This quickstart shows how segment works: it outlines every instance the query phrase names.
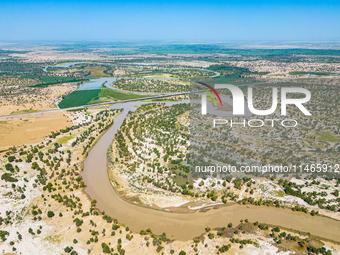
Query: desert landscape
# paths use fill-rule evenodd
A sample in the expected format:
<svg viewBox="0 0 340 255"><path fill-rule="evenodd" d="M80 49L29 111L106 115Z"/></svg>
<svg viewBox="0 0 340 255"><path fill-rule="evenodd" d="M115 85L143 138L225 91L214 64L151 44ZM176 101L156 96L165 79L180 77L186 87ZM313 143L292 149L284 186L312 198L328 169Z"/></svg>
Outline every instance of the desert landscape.
<svg viewBox="0 0 340 255"><path fill-rule="evenodd" d="M340 146L338 94L340 77L340 62L338 50L330 51L317 45L313 48L284 46L263 50L260 46L250 49L239 46L235 50L224 46L160 45L151 47L146 45L111 50L105 43L94 46L90 44L60 49L59 45L50 44L40 45L1 44L3 57L0 61L0 238L0 251L4 254L276 254L340 254L340 224L339 175L334 173L309 171L291 173L254 175L211 172L197 173L194 165L230 165L238 168L249 165L292 164L305 168L313 163L335 168L338 164ZM309 119L292 106L287 107L289 118L299 120L296 129L288 130L279 125L255 129L222 125L213 128L214 113L201 116L199 101L206 88L202 84L212 85L224 83L237 86L246 94L248 86L254 89L254 106L263 109L270 108L271 88L296 87L307 88L315 99L304 105L314 114ZM230 90L220 89L219 93L224 103L220 105L217 98L207 96L208 103L218 112L233 112ZM279 109L270 116L282 121ZM258 116L248 116L247 120L264 119Z"/></svg>

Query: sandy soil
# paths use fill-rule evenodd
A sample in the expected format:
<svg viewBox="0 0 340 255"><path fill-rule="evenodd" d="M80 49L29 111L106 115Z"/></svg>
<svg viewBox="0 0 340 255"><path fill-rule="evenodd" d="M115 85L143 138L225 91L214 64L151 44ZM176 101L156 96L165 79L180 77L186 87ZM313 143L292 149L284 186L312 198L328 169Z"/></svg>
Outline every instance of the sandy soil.
<svg viewBox="0 0 340 255"><path fill-rule="evenodd" d="M55 132L61 129L72 125L72 121L62 112L51 112L49 113L35 113L27 115L14 116L12 117L0 118L0 148L5 147L24 144L33 144L41 142L46 136L50 135L52 131Z"/></svg>
<svg viewBox="0 0 340 255"><path fill-rule="evenodd" d="M77 89L77 87L68 84L66 85L50 86L48 87L36 89L34 94L23 94L15 96L7 97L0 97L0 115L6 115L18 113L29 110L38 111L51 109L56 108L55 100L63 95L68 94Z"/></svg>

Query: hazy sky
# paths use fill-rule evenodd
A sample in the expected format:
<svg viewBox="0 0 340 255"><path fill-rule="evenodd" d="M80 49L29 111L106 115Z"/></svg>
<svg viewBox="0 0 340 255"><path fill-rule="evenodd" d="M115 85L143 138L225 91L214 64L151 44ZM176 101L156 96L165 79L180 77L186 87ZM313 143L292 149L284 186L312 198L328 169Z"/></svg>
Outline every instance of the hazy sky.
<svg viewBox="0 0 340 255"><path fill-rule="evenodd" d="M168 40L201 41L259 40L340 40L340 1L274 1L199 1L127 1L71 1L30 1L0 0L0 41L25 40L67 40L71 41L90 40L128 41L139 40Z"/></svg>

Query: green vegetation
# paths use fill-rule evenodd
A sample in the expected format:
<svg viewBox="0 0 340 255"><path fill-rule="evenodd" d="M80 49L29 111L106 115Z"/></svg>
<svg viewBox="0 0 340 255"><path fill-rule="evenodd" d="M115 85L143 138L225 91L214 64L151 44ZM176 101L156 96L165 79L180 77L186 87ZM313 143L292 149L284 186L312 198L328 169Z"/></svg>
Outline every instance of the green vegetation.
<svg viewBox="0 0 340 255"><path fill-rule="evenodd" d="M110 253L111 252L110 248L106 243L102 243L101 245L103 250L103 253Z"/></svg>
<svg viewBox="0 0 340 255"><path fill-rule="evenodd" d="M48 217L51 218L55 215L53 211L48 211L47 214Z"/></svg>
<svg viewBox="0 0 340 255"><path fill-rule="evenodd" d="M7 182L16 182L19 180L15 178L13 178L11 173L4 173L3 175L2 173L1 179L6 181Z"/></svg>
<svg viewBox="0 0 340 255"><path fill-rule="evenodd" d="M33 85L31 86L34 87L45 87L50 85L63 83L67 83L83 81L86 79L81 79L73 77L59 76L38 75L37 75L25 75L20 77L20 78L27 79L25 78L34 79L40 82L39 84Z"/></svg>
<svg viewBox="0 0 340 255"><path fill-rule="evenodd" d="M6 240L6 236L10 235L8 234L10 233L6 231L0 230L0 237L2 241L5 241Z"/></svg>
<svg viewBox="0 0 340 255"><path fill-rule="evenodd" d="M291 182L275 175L264 176L272 179L271 185L283 188L271 190L269 184L262 187L243 176L227 177L220 175L218 180L200 180L199 187L193 183L189 167L194 160L189 150L196 151L201 165L208 163L223 163L235 166L250 164L252 160L266 164L303 164L314 160L327 163L338 162L340 134L338 98L339 90L335 75L324 79L315 75L327 75L335 69L330 65L319 65L317 74L297 81L310 90L317 100L312 100L305 106L313 112L313 118L299 118L299 125L293 134L285 129L273 128L274 133L265 128L249 132L245 129L235 131L228 128L213 128L198 121L188 124L187 117L189 106L185 105L167 107L163 104L150 104L141 106L125 120L112 145L117 153L108 160L126 175L134 176L137 171L142 175L130 181L134 188L156 194L172 192L203 199L227 202L232 201L246 205L286 207L290 204L275 198L287 195L299 197L311 205L336 212L340 211L339 180L330 185L310 180L304 184ZM86 156L99 135L112 125L112 111L104 111L98 114L91 111L94 121L70 127L52 134L42 144L15 148L4 151L1 179L5 180L4 187L13 189L2 196L17 200L24 199L31 185L44 193L38 206L21 213L5 211L0 219L0 225L12 225L26 217L37 223L45 218L69 221L74 220L70 231L74 234L67 245L84 246L82 237L89 230L91 236L87 242L89 254L96 242L102 252L109 254L125 254L123 247L133 238L127 227L97 209L95 199L88 208L83 196L77 197L78 190L86 186L80 174L82 168L80 154ZM198 53L203 52L228 52L238 54L232 57L212 55L198 56L171 56L171 63L166 62L170 56L145 57L136 56L121 58L108 66L83 64L64 69L60 67L47 69L54 76L40 75L13 75L13 80L3 78L0 93L16 103L16 95L41 95L39 87L62 82L73 82L62 80L97 76L114 75L136 77L156 76L177 77L181 80L161 81L141 79L120 80L112 85L128 91L155 92L184 91L196 80L205 78L208 84L222 83L242 84L258 82L265 70L270 70L270 66L261 68L258 60L279 60L273 64L281 70L281 57L299 59L295 54L318 53L338 55L339 51L287 50L247 50L229 49L222 45L163 45L154 47L146 46L138 48L120 49L114 52L124 51L129 52L173 51ZM315 242L309 242L313 237L301 238L292 236L279 228L258 223L250 224L247 219L243 225L234 227L230 224L221 229L207 230L206 237L215 243L209 244L209 252L224 253L231 249L228 241L215 244L218 239L238 235L230 240L234 247L242 248L249 244L258 245L255 241L238 239L244 234L263 231L265 235L273 237L276 245L282 242L290 242L311 253L331 254ZM118 100L137 99L145 96L103 88L99 90L77 91L65 97L60 105L66 107ZM167 235L156 236L149 229L139 231L147 246L160 253L169 251ZM254 102L257 108L265 109L264 98L265 90L274 86L295 86L296 82L289 84L276 83L254 86ZM189 69L190 65L176 66L178 62L208 61L218 63L209 67L210 71ZM53 63L21 64L13 60L13 66L25 69L25 73L40 73L35 71ZM202 147L193 141L189 144L189 134L196 135L191 128L196 128L199 135L209 131L207 140L202 142ZM311 70L302 66L308 62L336 61L329 58L320 60L320 56L310 57L301 54L301 70ZM305 207L295 206L291 210L305 212L316 218L319 213L317 209L309 211ZM28 230L34 239L43 232L35 227L26 226L24 234ZM268 199L255 196L247 197L261 190L272 197ZM106 235L115 236L106 244L100 239ZM78 254L72 247L63 247L67 253ZM316 185L318 189L308 192L302 188ZM296 110L287 109L292 117L299 117ZM11 232L10 245L19 244ZM1 68L6 60L0 63L0 70L10 70L11 63L7 62L7 69ZM203 238L199 238L192 247L197 253L197 247ZM240 59L245 61L234 65L224 64ZM213 71L221 73L221 77L212 78ZM0 236L3 241L7 236L4 231L0 231ZM75 109L83 112L87 118L90 113L83 109ZM292 72L293 76L311 72ZM19 104L25 103L25 99L17 98ZM23 163L33 170L27 172ZM60 207L57 212L54 203L59 203ZM34 182L28 182L34 172ZM65 149L67 140L72 147ZM55 76L67 73L70 77ZM9 102L3 96L3 105ZM258 150L253 150L253 144L257 144ZM52 207L49 203L51 197L54 201ZM95 216L89 222L88 215ZM182 249L176 247L176 255ZM250 146L249 137L254 141ZM316 84L306 84L307 80ZM209 152L214 152L209 160ZM62 242L59 237L54 242ZM242 197L238 194L244 189ZM188 246L185 251L191 253ZM121 66L119 61L126 61ZM31 109L22 112L35 111ZM249 70L262 70L257 72Z"/></svg>
<svg viewBox="0 0 340 255"><path fill-rule="evenodd" d="M62 102L60 102L58 106L61 108L65 108L74 107L85 105L89 103L93 98L97 97L100 92L100 89L95 89L97 90L80 90L74 91L65 97Z"/></svg>
<svg viewBox="0 0 340 255"><path fill-rule="evenodd" d="M72 221L75 222L76 226L79 227L83 224L83 220L78 219L80 218L76 218Z"/></svg>
<svg viewBox="0 0 340 255"><path fill-rule="evenodd" d="M115 90L114 90L107 88L103 88L99 96L100 97L108 97L115 100L123 100L136 99L140 98L151 97L148 95L141 95L130 93L123 92Z"/></svg>
<svg viewBox="0 0 340 255"><path fill-rule="evenodd" d="M223 76L209 80L210 81L202 81L205 83L209 85L213 86L216 84L227 84L238 85L242 85L251 83L255 83L257 82L255 79L251 78L246 78L242 77L238 74L232 74L234 75L227 76Z"/></svg>
<svg viewBox="0 0 340 255"><path fill-rule="evenodd" d="M84 111L84 109L82 108L78 109L70 109L66 111L68 112L75 112Z"/></svg>
<svg viewBox="0 0 340 255"><path fill-rule="evenodd" d="M39 112L39 110L27 109L23 109L25 110L15 111L11 112L11 114L19 114L26 113Z"/></svg>
<svg viewBox="0 0 340 255"><path fill-rule="evenodd" d="M221 76L228 76L225 78L229 78L230 76L234 76L231 78L250 75L263 75L268 73L264 73L252 72L247 68L243 68L229 65L225 64L214 64L216 65L212 65L207 69L220 73Z"/></svg>
<svg viewBox="0 0 340 255"><path fill-rule="evenodd" d="M134 99L149 97L149 95L141 95L114 90L107 88L101 88L103 89L87 90L79 90L75 91L64 97L63 101L59 103L59 107L63 109L64 108L75 107L90 104L100 103L104 101L112 102L112 100L117 100L115 101ZM98 98L100 100L94 100Z"/></svg>
<svg viewBox="0 0 340 255"><path fill-rule="evenodd" d="M148 156L154 154L155 158L147 162L142 171L146 173L140 180L135 182L136 187L145 185L148 183L165 190L186 195L195 196L193 189L193 185L189 183L189 167L188 163L190 154L184 153L178 148L187 145L188 135L188 127L178 122L178 118L189 110L189 104L182 104L174 105L170 107L164 106L158 109L154 108L162 105L154 104L142 106L140 111L132 114L130 118L125 120L122 125L116 136L114 145L119 155L115 158L109 158L110 163L116 165L123 164L129 172L134 173L141 162L145 162ZM147 138L151 138L157 147L153 148L149 148L141 145ZM154 178L154 175L164 175L162 179ZM128 148L129 142L132 142L132 153ZM163 146L163 152L158 151L158 146ZM133 140L130 134L133 134L136 140ZM162 167L163 163L167 167Z"/></svg>
<svg viewBox="0 0 340 255"><path fill-rule="evenodd" d="M190 85L180 84L178 82L161 80L138 79L137 79L120 79L111 84L114 87L122 90L129 91L142 92L146 93L155 92L161 93L160 92L164 93L179 92L185 92L190 91Z"/></svg>
<svg viewBox="0 0 340 255"><path fill-rule="evenodd" d="M289 75L303 75L311 73L309 72L298 71L294 72L289 72Z"/></svg>

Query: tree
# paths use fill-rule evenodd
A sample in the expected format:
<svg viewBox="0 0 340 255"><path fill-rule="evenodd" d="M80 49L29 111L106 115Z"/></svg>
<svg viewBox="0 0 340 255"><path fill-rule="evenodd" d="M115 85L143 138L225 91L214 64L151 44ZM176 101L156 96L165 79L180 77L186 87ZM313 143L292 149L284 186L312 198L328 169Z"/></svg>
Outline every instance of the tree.
<svg viewBox="0 0 340 255"><path fill-rule="evenodd" d="M73 222L75 222L77 227L81 226L83 222L83 220L81 220L78 218L74 219Z"/></svg>
<svg viewBox="0 0 340 255"><path fill-rule="evenodd" d="M272 231L279 232L280 232L280 228L278 227L276 227L272 229Z"/></svg>
<svg viewBox="0 0 340 255"><path fill-rule="evenodd" d="M286 237L286 232L282 232L280 235L280 237Z"/></svg>
<svg viewBox="0 0 340 255"><path fill-rule="evenodd" d="M111 251L110 252L110 248L106 243L102 243L101 245L103 250L103 253L110 253Z"/></svg>
<svg viewBox="0 0 340 255"><path fill-rule="evenodd" d="M70 253L73 249L73 247L71 246L69 247L68 245L64 250L65 252Z"/></svg>
<svg viewBox="0 0 340 255"><path fill-rule="evenodd" d="M9 162L13 162L15 160L15 156L9 156L8 159Z"/></svg>
<svg viewBox="0 0 340 255"><path fill-rule="evenodd" d="M5 169L11 172L14 172L14 168L12 164L9 163L5 165Z"/></svg>
<svg viewBox="0 0 340 255"><path fill-rule="evenodd" d="M48 211L47 214L48 217L51 218L54 216L54 212L52 211Z"/></svg>

